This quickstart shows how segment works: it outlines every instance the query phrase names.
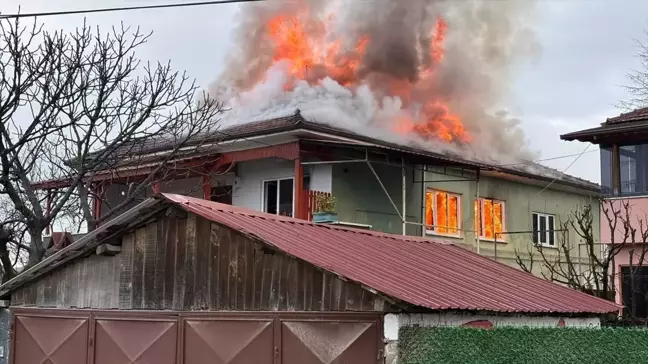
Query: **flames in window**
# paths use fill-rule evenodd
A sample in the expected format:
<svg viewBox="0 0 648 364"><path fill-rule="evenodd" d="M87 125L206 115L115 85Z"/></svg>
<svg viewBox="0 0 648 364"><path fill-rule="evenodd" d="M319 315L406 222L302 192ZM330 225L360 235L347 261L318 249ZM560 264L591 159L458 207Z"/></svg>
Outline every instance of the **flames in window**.
<svg viewBox="0 0 648 364"><path fill-rule="evenodd" d="M495 239L497 234L497 241L505 241L505 236L499 233L504 232L504 215L503 202L490 199L479 199L474 202L475 222L474 221L475 231L479 232L480 237L488 239Z"/></svg>
<svg viewBox="0 0 648 364"><path fill-rule="evenodd" d="M426 193L426 223L428 230L443 234L459 235L459 198L458 196L439 191L428 190Z"/></svg>

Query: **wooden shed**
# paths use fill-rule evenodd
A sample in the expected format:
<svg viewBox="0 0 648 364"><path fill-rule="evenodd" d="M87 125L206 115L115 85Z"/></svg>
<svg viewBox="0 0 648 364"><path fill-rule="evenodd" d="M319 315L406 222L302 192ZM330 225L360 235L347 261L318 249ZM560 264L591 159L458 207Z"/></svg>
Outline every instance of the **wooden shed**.
<svg viewBox="0 0 648 364"><path fill-rule="evenodd" d="M599 315L619 309L614 304L561 287L477 255L462 248L417 237L393 235L318 224L177 195L159 195L144 202L0 286L0 298L10 298L13 318L10 364L51 363L245 363L383 363L386 338L385 315L464 313L468 322L471 314L525 317L526 323L535 317L561 319L565 317L592 323Z"/></svg>

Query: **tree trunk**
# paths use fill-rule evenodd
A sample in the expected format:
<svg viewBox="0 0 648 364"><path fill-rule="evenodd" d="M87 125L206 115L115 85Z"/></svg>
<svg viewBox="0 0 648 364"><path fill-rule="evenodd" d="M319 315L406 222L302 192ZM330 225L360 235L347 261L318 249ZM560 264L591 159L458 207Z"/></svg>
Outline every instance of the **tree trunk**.
<svg viewBox="0 0 648 364"><path fill-rule="evenodd" d="M2 279L2 283L4 283L15 277L16 273L10 258L8 248L9 241L5 239L0 239L0 264L2 265L3 273Z"/></svg>
<svg viewBox="0 0 648 364"><path fill-rule="evenodd" d="M609 264L603 264L602 269L602 275L601 280L602 290L603 291L598 293L599 297L606 299L608 299L609 287Z"/></svg>
<svg viewBox="0 0 648 364"><path fill-rule="evenodd" d="M31 267L35 265L40 262L45 254L46 250L43 243L42 233L42 229L30 229L29 232L30 238L31 240L29 252L29 257L27 265L27 268Z"/></svg>

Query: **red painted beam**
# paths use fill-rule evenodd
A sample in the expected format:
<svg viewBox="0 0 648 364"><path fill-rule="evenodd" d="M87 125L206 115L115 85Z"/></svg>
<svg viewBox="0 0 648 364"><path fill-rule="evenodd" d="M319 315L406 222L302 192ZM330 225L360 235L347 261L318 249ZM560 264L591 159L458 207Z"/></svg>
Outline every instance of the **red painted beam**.
<svg viewBox="0 0 648 364"><path fill-rule="evenodd" d="M303 206L304 192L304 188L303 184L304 178L304 169L300 158L294 159L294 170L295 178L294 189L295 193L294 194L295 201L294 202L295 210L294 217L300 219L307 219Z"/></svg>
<svg viewBox="0 0 648 364"><path fill-rule="evenodd" d="M238 151L228 152L221 154L219 162L222 164L229 164L229 163L272 158L280 158L290 160L298 159L300 156L299 142L293 142L284 144L268 146L257 148Z"/></svg>
<svg viewBox="0 0 648 364"><path fill-rule="evenodd" d="M207 200L211 200L211 176L209 175L203 175L202 178L202 183L203 199Z"/></svg>
<svg viewBox="0 0 648 364"><path fill-rule="evenodd" d="M195 168L197 166L205 166L205 171L210 171L206 166L211 166L215 161L217 166L220 166L238 162L271 158L280 158L290 160L294 160L300 157L300 151L299 142L295 141L290 143L262 147L237 151L223 153L219 155L203 156L176 162L172 162L175 169ZM113 170L97 173L84 179L85 182L92 182L146 176L153 172L157 166L148 166L150 167L136 168L125 170ZM61 179L38 182L31 185L36 189L48 189L69 187L72 183L72 179Z"/></svg>

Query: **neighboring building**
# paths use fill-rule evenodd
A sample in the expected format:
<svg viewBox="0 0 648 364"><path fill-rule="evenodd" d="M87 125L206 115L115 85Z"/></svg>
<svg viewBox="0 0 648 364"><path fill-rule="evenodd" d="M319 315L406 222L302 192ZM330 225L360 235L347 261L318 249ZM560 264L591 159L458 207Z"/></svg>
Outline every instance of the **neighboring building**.
<svg viewBox="0 0 648 364"><path fill-rule="evenodd" d="M629 311L633 302L637 305L635 315L642 318L648 318L648 259L641 260L642 252L648 250L643 238L641 230L648 231L648 108L643 108L608 119L598 127L574 132L560 136L562 140L588 142L600 146L601 183L601 191L607 201L603 208L619 210L622 215L618 218L614 232L603 211L601 214L601 242L607 244L620 244L624 245L615 257L615 269L617 292L617 303L623 303ZM625 238L624 227L621 219L626 220L624 202L630 207L629 223L637 230L633 244L632 238ZM634 301L630 286L630 268L634 273ZM609 216L614 222L613 214L610 209ZM646 253L643 258L648 258Z"/></svg>
<svg viewBox="0 0 648 364"><path fill-rule="evenodd" d="M573 210L584 204L592 204L595 215L595 236L598 241L598 204L599 186L536 164L500 166L471 161L455 155L434 153L420 148L394 144L323 124L306 121L300 113L291 116L241 125L217 132L211 140L202 140L204 153L193 156L184 156L178 168L189 170L192 163L204 166L207 159L210 167L202 172L197 168L181 175L188 178L165 181L153 187L140 201L158 192L179 193L257 210L308 219L312 210L312 196L318 194L332 194L336 199L340 224L349 224L382 232L433 236L442 238L514 266L516 254L527 256L533 241L550 249L558 247L556 228ZM91 180L105 192L106 202L95 207L97 215L118 204L129 182L137 178L138 169L129 164L129 157L124 155L121 167L98 173ZM572 249L579 249L579 236L571 230L567 239ZM56 188L61 181L50 181L39 184L42 189ZM164 151L164 145L148 151L152 158ZM137 154L138 161L146 153L146 149ZM534 269L539 270L542 264L535 264Z"/></svg>
<svg viewBox="0 0 648 364"><path fill-rule="evenodd" d="M138 205L0 286L0 299L11 299L13 327L10 355L12 364L55 363L204 363L213 361L227 363L370 363L395 362L399 327L406 325L487 327L495 326L600 327L600 316L618 310L618 305L541 279L453 245L422 238L320 224L184 196L160 194Z"/></svg>

